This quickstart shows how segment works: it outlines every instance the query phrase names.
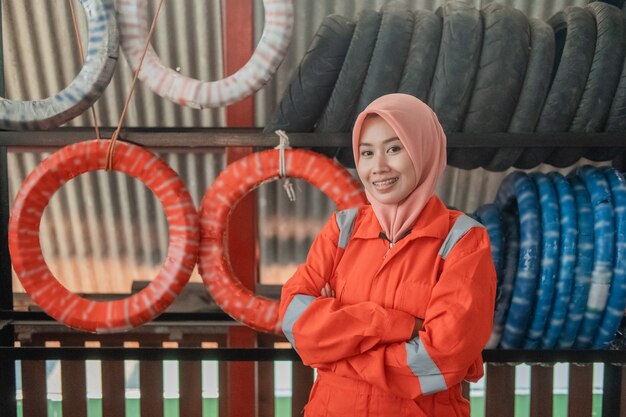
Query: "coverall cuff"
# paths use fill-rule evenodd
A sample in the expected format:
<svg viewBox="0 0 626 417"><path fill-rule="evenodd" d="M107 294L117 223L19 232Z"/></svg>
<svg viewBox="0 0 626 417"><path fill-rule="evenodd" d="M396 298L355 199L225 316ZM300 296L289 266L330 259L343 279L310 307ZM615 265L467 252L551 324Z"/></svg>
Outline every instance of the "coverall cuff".
<svg viewBox="0 0 626 417"><path fill-rule="evenodd" d="M386 331L381 341L384 344L403 342L410 340L415 324L415 318L410 314L396 310L389 310L388 322L386 327Z"/></svg>

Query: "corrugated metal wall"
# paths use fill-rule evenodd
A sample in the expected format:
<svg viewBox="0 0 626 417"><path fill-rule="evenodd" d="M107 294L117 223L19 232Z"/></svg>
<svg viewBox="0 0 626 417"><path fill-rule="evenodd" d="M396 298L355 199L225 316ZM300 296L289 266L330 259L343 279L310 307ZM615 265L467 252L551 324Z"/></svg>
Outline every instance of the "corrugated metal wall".
<svg viewBox="0 0 626 417"><path fill-rule="evenodd" d="M160 204L137 181L118 174L101 172L85 175L67 184L53 199L44 216L41 228L42 245L48 262L55 273L68 288L81 292L129 292L132 280L153 278L165 255L167 244L167 227ZM67 85L81 69L68 0L2 0L4 71L7 99L37 99L53 95ZM302 182L297 182L301 192L295 204L288 201L279 182L261 186L259 198L262 282L282 282L305 257L311 241L333 209L333 204L317 190ZM159 18L153 42L154 48L164 63L185 75L206 80L222 78L221 6L219 1L195 0L167 0ZM256 94L256 125L263 126L270 116L324 17L334 12L354 19L363 8L378 8L385 2L381 0L294 0L295 30L286 58L271 82ZM139 83L124 126L169 127L224 127L224 109L195 110L178 106L157 96ZM483 203L492 200L504 174L488 173L482 169L467 171L449 168L438 192L445 203L470 212ZM183 177L196 204L224 164L221 154L192 154L169 153L161 155ZM95 107L101 126L116 126L132 77L132 73L121 51L114 78ZM545 19L569 5L583 5L586 0L530 1L503 1L534 17ZM9 161L12 199L25 177L46 154L36 153L11 153ZM263 3L257 0L255 4L255 34L259 40L263 27ZM435 10L443 1L407 0L409 7ZM78 0L74 0L84 43L87 37L84 15ZM71 126L89 126L93 124L88 112L67 124ZM149 17L153 15L158 0L150 0ZM491 1L468 2L480 8Z"/></svg>

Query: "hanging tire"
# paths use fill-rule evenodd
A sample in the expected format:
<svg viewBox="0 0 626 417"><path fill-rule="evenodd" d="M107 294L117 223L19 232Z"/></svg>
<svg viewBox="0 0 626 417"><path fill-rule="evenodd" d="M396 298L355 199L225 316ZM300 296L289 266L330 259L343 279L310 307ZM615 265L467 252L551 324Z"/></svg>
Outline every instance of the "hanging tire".
<svg viewBox="0 0 626 417"><path fill-rule="evenodd" d="M9 225L9 247L14 268L27 293L47 314L70 327L96 333L107 333L127 330L152 320L168 307L186 284L196 264L199 238L198 215L194 204L180 177L156 155L140 147L122 142L117 142L112 164L113 170L125 173L142 181L160 200L169 223L169 244L166 259L156 278L140 292L121 300L111 301L95 301L84 298L67 290L53 275L44 260L39 239L39 223L45 208L53 194L66 182L85 172L105 169L109 141L91 140L64 147L45 160L26 178L16 198Z"/></svg>
<svg viewBox="0 0 626 417"><path fill-rule="evenodd" d="M624 59L624 53L626 46L624 35L624 17L620 9L602 2L593 2L584 7L592 12L595 18L597 30L597 36L594 55L588 79L577 111L569 131L574 132L600 132L604 129L609 113L610 108L619 80ZM617 153L617 148L598 148L585 150L584 148L564 148L556 149L547 161L551 165L562 168L572 165L579 160L583 153L587 158L600 161L613 159Z"/></svg>
<svg viewBox="0 0 626 417"><path fill-rule="evenodd" d="M264 0L265 26L260 40L253 54L246 64L232 75L217 81L203 81L184 76L172 69L163 65L153 48L149 47L138 78L158 95L180 105L198 109L210 107L221 107L239 101L257 91L269 81L284 58L291 39L293 24L293 6L291 0ZM148 38L147 11L147 0L118 0L118 15L120 26L122 49L133 71L138 67Z"/></svg>
<svg viewBox="0 0 626 417"><path fill-rule="evenodd" d="M526 16L517 9L496 3L490 3L480 11L485 29L483 36L480 62L471 98L463 126L463 132L480 133L493 133L506 131L519 98L529 60L530 30ZM464 169L471 169L489 164L496 152L495 150L485 149L471 158L458 156L455 166ZM462 155L465 151L455 150Z"/></svg>
<svg viewBox="0 0 626 417"><path fill-rule="evenodd" d="M311 132L320 116L331 95L344 61L353 33L355 24L343 16L331 15L326 17L318 29L309 48L299 65L264 131L270 133L279 129L289 132Z"/></svg>
<svg viewBox="0 0 626 417"><path fill-rule="evenodd" d="M222 309L234 318L259 331L282 334L281 324L278 318L278 302L264 297L255 295L234 276L225 248L224 240L231 208L250 191L265 182L277 179L279 175L279 150L268 150L250 155L231 164L218 176L202 199L200 211L201 238L200 243L199 271L205 285L211 296ZM324 192L337 204L340 210L365 204L367 200L359 182L346 170L332 160L314 152L299 150L287 150L285 154L286 176L304 179Z"/></svg>
<svg viewBox="0 0 626 417"><path fill-rule="evenodd" d="M119 39L113 1L109 0L92 1L88 0L80 0L87 18L88 32L88 46L86 51L85 62L79 73L69 85L54 96L39 100L29 101L10 100L0 97L0 129L9 130L44 130L54 128L66 123L81 114L95 103L108 85L114 72L118 56L118 47Z"/></svg>

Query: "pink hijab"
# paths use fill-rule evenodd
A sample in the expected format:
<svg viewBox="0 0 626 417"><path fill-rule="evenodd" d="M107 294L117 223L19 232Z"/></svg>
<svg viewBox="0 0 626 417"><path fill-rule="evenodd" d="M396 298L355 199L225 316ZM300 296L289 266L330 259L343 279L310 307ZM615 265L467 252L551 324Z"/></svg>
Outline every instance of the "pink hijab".
<svg viewBox="0 0 626 417"><path fill-rule="evenodd" d="M394 130L407 151L414 167L418 184L414 191L404 200L397 204L384 204L376 200L366 191L367 197L374 211L383 231L391 242L394 242L412 227L423 208L435 192L437 183L447 164L446 151L446 138L442 128L434 112L425 103L410 95L397 93L383 96L375 100L357 117L352 135L352 143L356 165L359 160L359 144L362 125L368 114L375 114L383 118Z"/></svg>

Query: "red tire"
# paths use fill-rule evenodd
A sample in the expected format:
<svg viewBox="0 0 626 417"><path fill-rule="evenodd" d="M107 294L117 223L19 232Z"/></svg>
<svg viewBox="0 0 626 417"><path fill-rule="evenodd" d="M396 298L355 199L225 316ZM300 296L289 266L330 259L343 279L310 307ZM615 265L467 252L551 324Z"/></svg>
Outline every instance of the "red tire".
<svg viewBox="0 0 626 417"><path fill-rule="evenodd" d="M257 296L244 286L233 273L225 248L224 241L231 208L249 192L261 184L279 178L279 150L270 150L252 154L229 165L218 177L204 196L201 203L200 224L201 229L199 271L210 295L223 310L235 319L257 330L281 334L281 325L278 319L278 303L265 297ZM318 188L329 196L337 205L339 209L343 209L366 204L367 201L360 184L349 172L332 160L314 152L299 150L286 150L285 156L287 176L305 180Z"/></svg>
<svg viewBox="0 0 626 417"><path fill-rule="evenodd" d="M161 200L169 225L169 244L166 259L156 278L143 290L125 299L112 301L93 301L74 294L64 287L53 275L44 260L39 239L39 225L43 212L53 194L67 181L86 172L104 169L109 142L101 140L92 140L74 144L61 149L42 162L25 180L17 196L11 215L9 229L9 245L13 266L24 288L36 303L50 316L71 327L95 333L117 332L138 326L153 319L168 307L187 282L196 263L199 240L198 215L192 200L182 181L172 169L156 155L140 147L122 142L117 142L111 169L133 176L143 182Z"/></svg>

